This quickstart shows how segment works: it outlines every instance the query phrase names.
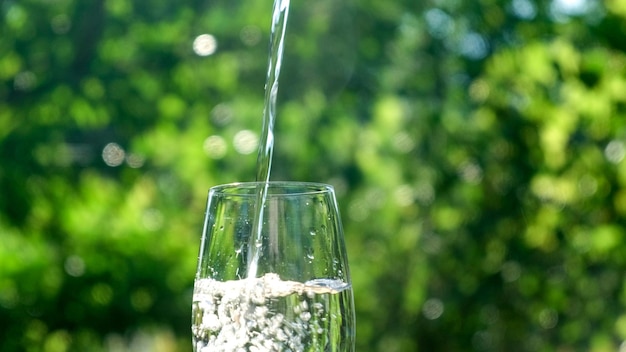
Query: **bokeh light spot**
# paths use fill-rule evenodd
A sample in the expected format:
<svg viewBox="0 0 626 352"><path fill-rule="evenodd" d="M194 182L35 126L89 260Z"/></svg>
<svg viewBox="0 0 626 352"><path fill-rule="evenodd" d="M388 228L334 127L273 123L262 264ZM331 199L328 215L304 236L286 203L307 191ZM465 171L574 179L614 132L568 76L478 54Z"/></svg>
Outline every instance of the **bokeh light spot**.
<svg viewBox="0 0 626 352"><path fill-rule="evenodd" d="M8 10L5 16L6 22L10 28L18 30L22 29L25 24L29 21L29 16L26 10L17 4L9 3L8 6Z"/></svg>
<svg viewBox="0 0 626 352"><path fill-rule="evenodd" d="M529 0L513 0L511 4L511 9L514 15L522 19L529 20L533 19L536 15L537 11L534 3Z"/></svg>
<svg viewBox="0 0 626 352"><path fill-rule="evenodd" d="M145 158L142 156L137 154L131 153L126 156L126 162L129 167L134 168L139 168L143 166L145 162Z"/></svg>
<svg viewBox="0 0 626 352"><path fill-rule="evenodd" d="M490 87L488 82L479 79L472 83L469 89L469 94L471 99L477 102L482 102L486 100L489 96L490 92Z"/></svg>
<svg viewBox="0 0 626 352"><path fill-rule="evenodd" d="M131 303L134 309L139 312L146 312L153 304L154 300L152 294L148 290L144 289L139 289L131 294Z"/></svg>
<svg viewBox="0 0 626 352"><path fill-rule="evenodd" d="M482 168L474 162L466 162L461 165L459 170L459 174L464 181L471 184L478 184L482 180L483 174Z"/></svg>
<svg viewBox="0 0 626 352"><path fill-rule="evenodd" d="M196 54L200 56L209 56L215 53L217 49L217 40L213 35L209 34L202 34L195 38L193 44L193 49Z"/></svg>
<svg viewBox="0 0 626 352"><path fill-rule="evenodd" d="M245 155L253 153L257 149L259 140L257 135L255 132L248 130L242 130L235 134L233 141L234 147L237 152Z"/></svg>
<svg viewBox="0 0 626 352"><path fill-rule="evenodd" d="M230 106L224 103L220 103L213 108L211 112L211 119L215 124L219 126L223 126L227 124L232 120L233 116L233 112Z"/></svg>
<svg viewBox="0 0 626 352"><path fill-rule="evenodd" d="M154 231L158 230L163 227L164 219L163 214L157 209L149 209L144 212L142 219L142 223L147 230Z"/></svg>
<svg viewBox="0 0 626 352"><path fill-rule="evenodd" d="M508 261L503 264L501 268L501 274L502 278L505 282L509 282L509 283L517 281L520 277L522 271L520 266L517 262L513 261Z"/></svg>
<svg viewBox="0 0 626 352"><path fill-rule="evenodd" d="M606 147L604 151L605 156L609 162L617 164L623 160L626 155L626 148L623 142L615 140L612 140Z"/></svg>
<svg viewBox="0 0 626 352"><path fill-rule="evenodd" d="M76 255L72 255L67 258L64 265L64 268L67 274L74 277L79 277L83 275L85 271L85 265L84 261L81 257Z"/></svg>
<svg viewBox="0 0 626 352"><path fill-rule="evenodd" d="M108 285L104 283L98 283L92 288L91 293L91 297L94 303L101 305L108 305L113 297L113 289Z"/></svg>
<svg viewBox="0 0 626 352"><path fill-rule="evenodd" d="M583 14L588 11L590 6L588 0L553 0L551 4L551 10L555 13L559 15L567 15L574 16Z"/></svg>
<svg viewBox="0 0 626 352"><path fill-rule="evenodd" d="M443 11L439 9L435 8L427 11L425 15L428 30L431 35L436 38L442 39L450 35L454 30L454 21L448 14Z"/></svg>
<svg viewBox="0 0 626 352"><path fill-rule="evenodd" d="M424 252L428 254L435 255L440 253L444 246L443 240L439 235L433 234L426 234L422 239L421 247Z"/></svg>
<svg viewBox="0 0 626 352"><path fill-rule="evenodd" d="M48 334L45 341L43 351L67 351L70 344L72 340L70 333L64 330L58 330Z"/></svg>
<svg viewBox="0 0 626 352"><path fill-rule="evenodd" d="M415 142L412 136L405 132L399 132L394 136L392 141L394 148L398 151L402 153L408 153L413 150L415 146Z"/></svg>
<svg viewBox="0 0 626 352"><path fill-rule="evenodd" d="M471 59L476 60L481 59L487 56L488 50L488 45L487 41L483 37L483 36L477 33L467 33L463 38L460 44L459 50L462 55Z"/></svg>
<svg viewBox="0 0 626 352"><path fill-rule="evenodd" d="M57 34L64 34L66 33L70 30L71 26L71 21L69 17L65 14L61 14L56 16L52 18L51 23L52 30Z"/></svg>
<svg viewBox="0 0 626 352"><path fill-rule="evenodd" d="M102 157L107 166L116 167L120 165L124 162L126 153L122 147L115 143L109 143L103 148Z"/></svg>
<svg viewBox="0 0 626 352"><path fill-rule="evenodd" d="M598 182L592 175L586 174L579 178L578 184L578 188L579 194L584 197L588 197L592 196L597 192L598 188Z"/></svg>
<svg viewBox="0 0 626 352"><path fill-rule="evenodd" d="M539 322L542 328L546 329L550 329L555 328L558 322L558 314L554 309L548 308L547 309L543 309L539 314Z"/></svg>
<svg viewBox="0 0 626 352"><path fill-rule="evenodd" d="M219 159L223 158L226 154L227 150L227 144L225 140L220 136L216 135L212 135L205 140L203 144L203 150L210 158L215 159Z"/></svg>
<svg viewBox="0 0 626 352"><path fill-rule="evenodd" d="M430 320L434 320L440 318L444 312L444 305L442 301L436 298L431 298L426 301L423 306L422 312L425 317Z"/></svg>
<svg viewBox="0 0 626 352"><path fill-rule="evenodd" d="M409 185L402 185L396 189L394 193L394 197L396 202L399 206L408 206L414 203L415 195L413 188Z"/></svg>
<svg viewBox="0 0 626 352"><path fill-rule="evenodd" d="M261 31L258 26L254 26L250 25L251 26L246 26L241 30L240 34L240 38L245 45L249 46L253 46L259 43L262 37L261 32Z"/></svg>
<svg viewBox="0 0 626 352"><path fill-rule="evenodd" d="M24 91L28 91L33 89L37 81L35 74L29 71L26 71L19 73L15 76L14 81L14 86L16 90Z"/></svg>
<svg viewBox="0 0 626 352"><path fill-rule="evenodd" d="M348 216L352 221L356 222L360 222L366 220L370 213L368 208L362 200L353 200L348 207Z"/></svg>
<svg viewBox="0 0 626 352"><path fill-rule="evenodd" d="M426 205L431 204L435 199L435 191L434 187L430 184L426 183L422 183L417 185L415 189L415 197L421 204Z"/></svg>

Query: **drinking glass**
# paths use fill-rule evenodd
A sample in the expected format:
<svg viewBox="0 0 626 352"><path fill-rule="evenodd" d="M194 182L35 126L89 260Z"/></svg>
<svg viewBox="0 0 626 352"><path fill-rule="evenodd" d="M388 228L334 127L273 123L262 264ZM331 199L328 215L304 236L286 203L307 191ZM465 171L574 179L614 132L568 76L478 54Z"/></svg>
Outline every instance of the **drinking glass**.
<svg viewBox="0 0 626 352"><path fill-rule="evenodd" d="M192 319L193 347L194 352L237 351L354 351L355 327L353 295L341 222L333 187L325 184L296 182L252 182L230 184L213 187L209 192L193 294Z"/></svg>

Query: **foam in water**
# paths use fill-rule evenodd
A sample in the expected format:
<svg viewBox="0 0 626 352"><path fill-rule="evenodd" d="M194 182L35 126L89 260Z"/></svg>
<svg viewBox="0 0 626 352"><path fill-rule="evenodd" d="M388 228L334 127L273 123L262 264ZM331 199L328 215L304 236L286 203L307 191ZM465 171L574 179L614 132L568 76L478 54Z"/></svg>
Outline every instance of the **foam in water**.
<svg viewBox="0 0 626 352"><path fill-rule="evenodd" d="M318 279L302 283L291 281L282 281L277 274L270 273L262 277L220 282L210 279L202 279L197 282L194 290L193 307L193 339L195 351L199 352L220 351L255 351L259 352L290 351L295 352L337 350L341 344L345 343L345 334L347 321L343 320L345 295L349 295L350 286L340 280Z"/></svg>

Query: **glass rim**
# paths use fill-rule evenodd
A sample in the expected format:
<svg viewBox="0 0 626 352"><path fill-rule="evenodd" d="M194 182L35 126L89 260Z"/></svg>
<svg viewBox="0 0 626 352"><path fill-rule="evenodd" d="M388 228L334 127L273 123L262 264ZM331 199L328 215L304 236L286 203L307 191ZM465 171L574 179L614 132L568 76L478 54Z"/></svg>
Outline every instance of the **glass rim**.
<svg viewBox="0 0 626 352"><path fill-rule="evenodd" d="M265 185L266 185L271 189L295 190L292 192L287 191L276 193L270 192L268 196L273 197L288 196L309 195L329 193L334 193L334 188L332 185L320 182L296 181L271 181L267 182L259 181L252 181L248 182L234 182L212 186L209 190L209 194L216 194L234 196L240 196L244 197L251 196L257 196L257 192L252 192L246 193L245 190L256 190Z"/></svg>

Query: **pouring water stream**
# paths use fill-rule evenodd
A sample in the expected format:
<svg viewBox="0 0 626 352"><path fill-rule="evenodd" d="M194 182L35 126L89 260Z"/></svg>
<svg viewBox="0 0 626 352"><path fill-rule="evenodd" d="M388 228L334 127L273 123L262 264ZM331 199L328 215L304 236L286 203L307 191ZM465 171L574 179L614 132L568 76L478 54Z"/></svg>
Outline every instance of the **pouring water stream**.
<svg viewBox="0 0 626 352"><path fill-rule="evenodd" d="M289 10L290 0L275 0L273 8L269 52L269 60L265 86L264 106L262 131L257 159L257 168L256 181L260 182L256 192L257 199L252 231L249 243L248 269L247 278L254 278L257 274L262 242L263 210L265 206L269 184L274 142L274 125L276 117L276 104L284 47L284 42Z"/></svg>

